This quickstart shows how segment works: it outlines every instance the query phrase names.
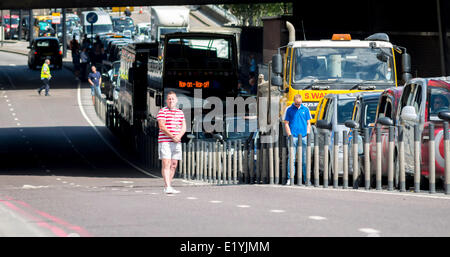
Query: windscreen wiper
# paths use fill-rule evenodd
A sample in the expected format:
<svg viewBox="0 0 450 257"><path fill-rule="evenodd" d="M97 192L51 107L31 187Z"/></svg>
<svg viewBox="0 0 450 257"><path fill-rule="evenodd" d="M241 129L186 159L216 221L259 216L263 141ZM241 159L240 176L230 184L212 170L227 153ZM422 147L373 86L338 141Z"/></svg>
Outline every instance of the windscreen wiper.
<svg viewBox="0 0 450 257"><path fill-rule="evenodd" d="M351 87L350 90L374 90L376 89L376 85L374 85L373 84L374 83L378 81L363 81L361 82L360 82ZM371 85L367 85L367 84L371 84L373 85Z"/></svg>
<svg viewBox="0 0 450 257"><path fill-rule="evenodd" d="M331 87L329 85L325 85L323 84L328 84L334 82L335 82L335 80L329 81L331 80L317 80L312 83L304 88L302 89L304 90L308 89L319 90L327 90Z"/></svg>

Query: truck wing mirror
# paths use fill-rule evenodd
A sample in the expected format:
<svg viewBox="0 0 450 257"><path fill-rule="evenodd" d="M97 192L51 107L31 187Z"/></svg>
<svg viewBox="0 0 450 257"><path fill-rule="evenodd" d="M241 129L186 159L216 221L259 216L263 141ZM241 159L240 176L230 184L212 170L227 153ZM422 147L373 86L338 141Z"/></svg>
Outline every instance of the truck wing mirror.
<svg viewBox="0 0 450 257"><path fill-rule="evenodd" d="M449 122L450 120L450 111L441 111L440 113L439 111L438 117L443 120Z"/></svg>
<svg viewBox="0 0 450 257"><path fill-rule="evenodd" d="M402 79L404 83L405 83L411 79L412 78L411 69L411 56L405 51L402 55Z"/></svg>
<svg viewBox="0 0 450 257"><path fill-rule="evenodd" d="M393 126L393 122L392 119L391 119L388 117L382 117L378 119L377 122L378 123L385 126Z"/></svg>
<svg viewBox="0 0 450 257"><path fill-rule="evenodd" d="M348 128L354 129L358 129L359 128L359 124L356 121L352 120L349 120L345 121L345 126Z"/></svg>
<svg viewBox="0 0 450 257"><path fill-rule="evenodd" d="M406 121L410 121L414 122L417 121L418 116L417 115L414 107L412 106L404 106L401 113L401 118Z"/></svg>
<svg viewBox="0 0 450 257"><path fill-rule="evenodd" d="M282 73L282 58L281 54L274 54L272 58L272 73L277 74L279 74L278 75Z"/></svg>
<svg viewBox="0 0 450 257"><path fill-rule="evenodd" d="M317 128L331 130L332 128L331 122L327 122L326 120L321 120L317 121Z"/></svg>

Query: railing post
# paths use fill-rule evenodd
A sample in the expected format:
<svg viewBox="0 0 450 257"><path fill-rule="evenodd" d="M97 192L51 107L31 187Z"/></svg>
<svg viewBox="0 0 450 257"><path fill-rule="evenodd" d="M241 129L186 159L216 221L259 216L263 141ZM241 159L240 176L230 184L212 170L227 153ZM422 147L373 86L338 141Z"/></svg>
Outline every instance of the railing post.
<svg viewBox="0 0 450 257"><path fill-rule="evenodd" d="M320 182L319 179L319 147L318 136L318 132L316 133L314 133L314 186L317 187L318 187Z"/></svg>
<svg viewBox="0 0 450 257"><path fill-rule="evenodd" d="M430 122L429 125L429 145L428 143L429 155L429 193L432 194L436 193L435 184L435 133L435 128L434 124Z"/></svg>
<svg viewBox="0 0 450 257"><path fill-rule="evenodd" d="M445 173L444 178L445 194L450 194L450 141L449 128L449 124L446 120L444 123L444 142L445 162Z"/></svg>
<svg viewBox="0 0 450 257"><path fill-rule="evenodd" d="M421 148L420 141L420 137L419 126L415 124L414 129L414 169L415 167L414 176L414 185L415 191L416 193L420 193L420 182L421 178L420 161L420 146Z"/></svg>
<svg viewBox="0 0 450 257"><path fill-rule="evenodd" d="M334 134L334 138L333 155L333 171L332 169L333 177L333 187L337 189L338 187L339 166L338 158L339 152L339 133L335 132Z"/></svg>
<svg viewBox="0 0 450 257"><path fill-rule="evenodd" d="M394 171L394 128L393 126L389 126L389 140L388 159L388 191L393 191L393 187L394 181L393 183Z"/></svg>
<svg viewBox="0 0 450 257"><path fill-rule="evenodd" d="M311 133L308 133L307 136L307 141L306 158L306 179L305 186L310 186L311 184L311 136L312 138Z"/></svg>
<svg viewBox="0 0 450 257"><path fill-rule="evenodd" d="M302 140L302 135L300 134L298 135L297 152L297 185L302 185L303 173L303 167L302 162L303 164L302 155L303 151Z"/></svg>
<svg viewBox="0 0 450 257"><path fill-rule="evenodd" d="M274 174L274 183L276 184L280 184L280 166L279 157L280 159L279 152L279 136L278 138L276 134L274 137Z"/></svg>
<svg viewBox="0 0 450 257"><path fill-rule="evenodd" d="M371 177L370 162L370 137L369 128L365 128L364 131L364 165L365 185L365 189L368 190L370 189Z"/></svg>
<svg viewBox="0 0 450 257"><path fill-rule="evenodd" d="M399 138L398 136L399 151L398 158L399 168L400 188L400 192L404 192L406 191L405 174L405 155L403 131L403 127L401 124L398 128L398 132Z"/></svg>
<svg viewBox="0 0 450 257"><path fill-rule="evenodd" d="M376 126L376 190L382 190L382 155L381 136L381 128L378 126Z"/></svg>
<svg viewBox="0 0 450 257"><path fill-rule="evenodd" d="M348 136L347 131L343 131L343 189L347 189L348 187L348 162L349 158L348 149L349 140Z"/></svg>
<svg viewBox="0 0 450 257"><path fill-rule="evenodd" d="M323 178L323 187L326 188L328 187L328 175L329 157L328 153L329 149L329 132L327 131L324 135L324 144L323 149L324 159Z"/></svg>
<svg viewBox="0 0 450 257"><path fill-rule="evenodd" d="M353 166L352 176L353 174L353 189L358 189L359 187L359 154L358 149L359 145L358 144L359 138L359 134L357 130L358 129L353 129L352 134L353 132Z"/></svg>
<svg viewBox="0 0 450 257"><path fill-rule="evenodd" d="M289 155L289 171L290 169L289 175L287 179L290 181L290 185L293 186L294 182L295 164L294 157L294 140L293 135L291 135L288 137Z"/></svg>

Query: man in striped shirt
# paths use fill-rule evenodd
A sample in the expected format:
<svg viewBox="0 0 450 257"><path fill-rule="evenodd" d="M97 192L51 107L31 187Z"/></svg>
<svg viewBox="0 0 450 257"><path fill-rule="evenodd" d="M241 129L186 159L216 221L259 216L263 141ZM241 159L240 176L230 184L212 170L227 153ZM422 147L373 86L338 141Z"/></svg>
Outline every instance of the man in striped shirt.
<svg viewBox="0 0 450 257"><path fill-rule="evenodd" d="M157 117L159 128L158 147L159 157L162 161L162 174L164 181L164 192L168 194L179 193L179 191L174 189L171 185L178 162L178 160L182 160L182 154L181 139L186 131L186 124L183 112L176 107L178 100L176 94L172 91L170 91L167 96L166 102L167 106L161 109L158 114Z"/></svg>

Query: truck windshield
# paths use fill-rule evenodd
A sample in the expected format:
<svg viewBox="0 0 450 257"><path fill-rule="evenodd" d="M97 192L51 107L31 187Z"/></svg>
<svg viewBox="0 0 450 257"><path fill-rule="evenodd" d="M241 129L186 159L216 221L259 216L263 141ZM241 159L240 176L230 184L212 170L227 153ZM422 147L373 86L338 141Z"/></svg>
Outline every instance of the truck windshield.
<svg viewBox="0 0 450 257"><path fill-rule="evenodd" d="M168 27L160 27L159 30L159 36L173 33L182 32L187 32L187 28L185 27L172 27L174 28Z"/></svg>
<svg viewBox="0 0 450 257"><path fill-rule="evenodd" d="M388 48L371 48L329 47L310 47L306 48L296 48L293 59L293 83L309 83L315 80L337 80L351 83L356 81L359 82L366 81L388 83L394 83L393 58L389 56L392 50Z"/></svg>

